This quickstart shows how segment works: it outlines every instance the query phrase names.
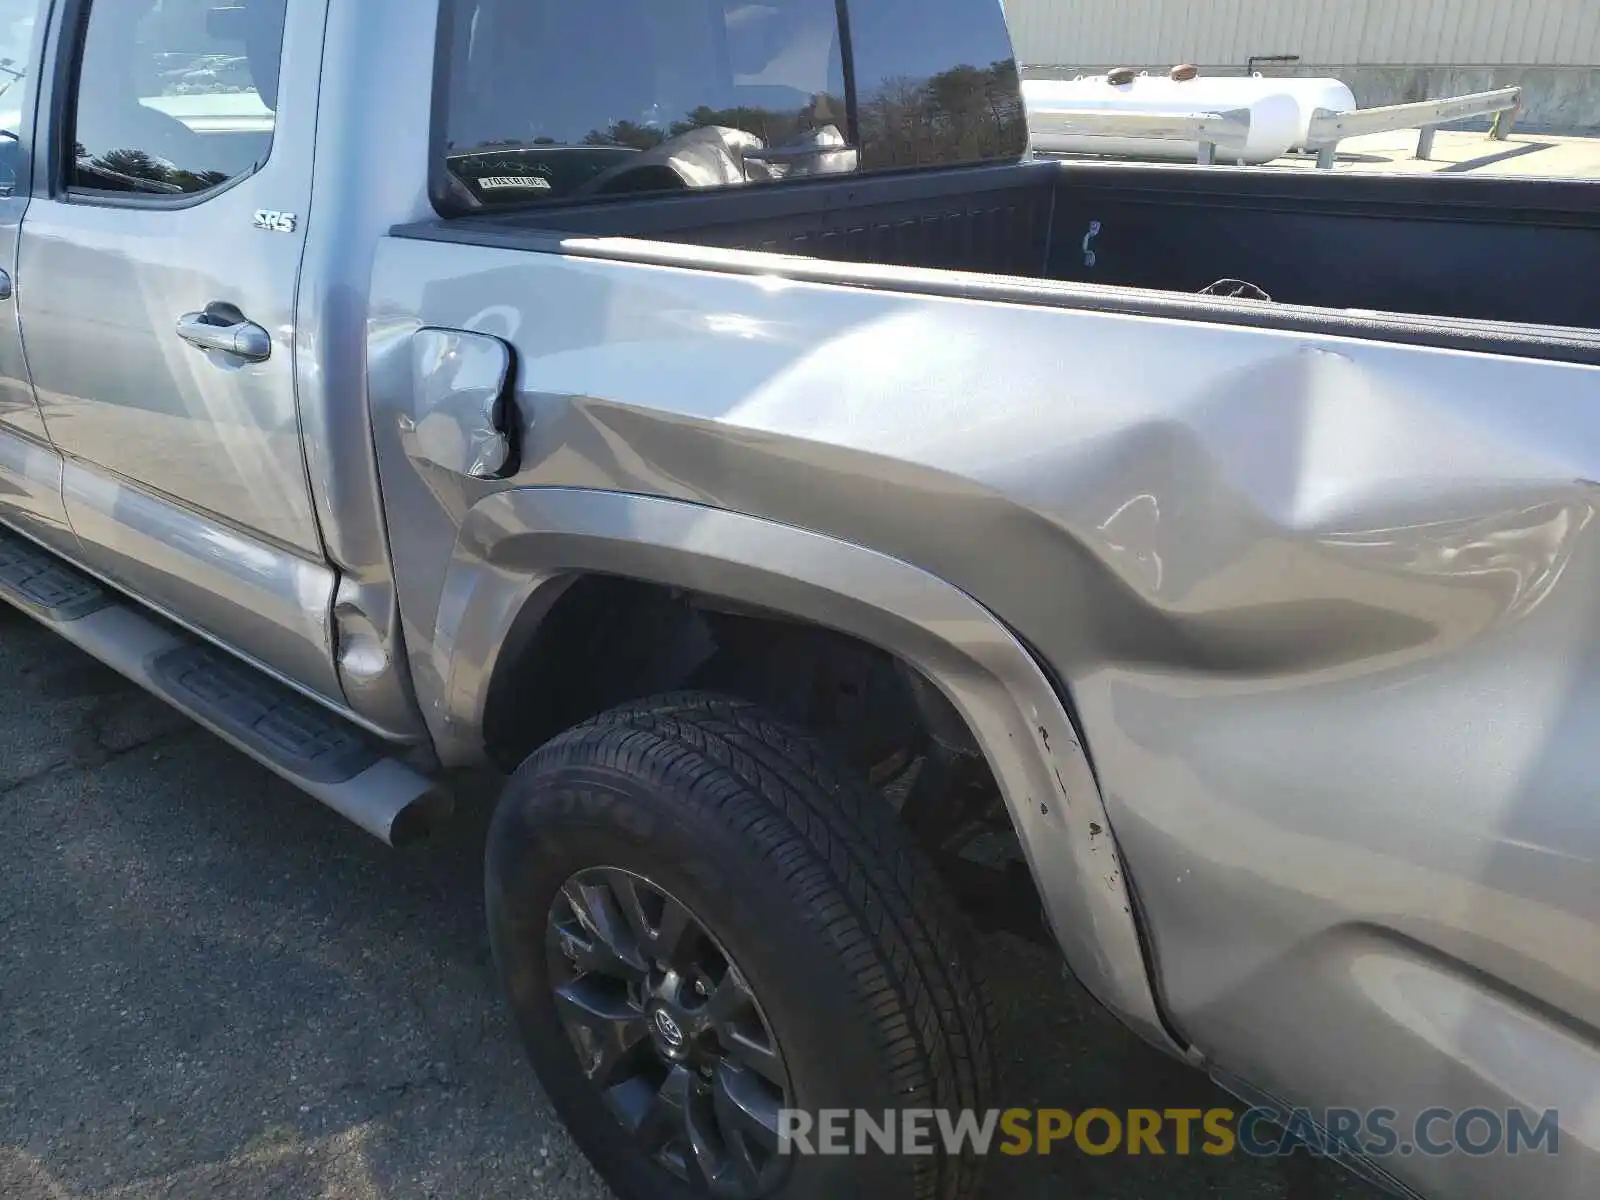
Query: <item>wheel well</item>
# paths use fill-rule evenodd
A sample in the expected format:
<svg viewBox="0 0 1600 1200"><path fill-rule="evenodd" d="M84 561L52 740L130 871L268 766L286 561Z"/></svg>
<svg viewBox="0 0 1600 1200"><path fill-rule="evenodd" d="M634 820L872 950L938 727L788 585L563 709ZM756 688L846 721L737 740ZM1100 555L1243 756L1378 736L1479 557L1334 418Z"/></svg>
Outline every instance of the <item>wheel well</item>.
<svg viewBox="0 0 1600 1200"><path fill-rule="evenodd" d="M687 688L715 691L755 701L814 734L880 789L981 926L1008 928L1027 936L1045 937L1040 903L994 777L963 719L939 690L911 665L874 645L832 629L718 596L613 576L585 575L571 579L552 607L526 611L514 627L490 684L484 724L485 743L495 764L508 772L548 738L601 712L644 696Z"/></svg>

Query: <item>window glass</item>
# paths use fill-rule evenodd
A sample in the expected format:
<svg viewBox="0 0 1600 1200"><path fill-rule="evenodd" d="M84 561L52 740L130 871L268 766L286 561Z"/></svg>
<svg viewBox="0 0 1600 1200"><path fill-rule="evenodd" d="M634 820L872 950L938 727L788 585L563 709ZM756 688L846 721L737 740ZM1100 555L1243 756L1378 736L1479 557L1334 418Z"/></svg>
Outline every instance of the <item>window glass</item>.
<svg viewBox="0 0 1600 1200"><path fill-rule="evenodd" d="M1229 171L1240 163L1280 170L1374 173L1457 180L1515 176L1557 180L1600 180L1600 4L1595 0L1391 0L1359 4L1344 0L1242 0L1208 5L1186 0L1139 0L1137 20L1120 0L1006 0L1037 148L1058 156L1190 163L1204 158ZM1151 113L1178 117L1182 129L1151 125ZM1196 137L1195 120L1209 121L1208 142Z"/></svg>
<svg viewBox="0 0 1600 1200"><path fill-rule="evenodd" d="M20 109L26 82L34 70L33 52L35 27L46 0L0 0L0 129L15 133L20 116Z"/></svg>
<svg viewBox="0 0 1600 1200"><path fill-rule="evenodd" d="M19 161L22 109L28 81L35 72L36 63L34 59L35 27L43 12L46 0L0 0L0 195L10 194L16 184Z"/></svg>
<svg viewBox="0 0 1600 1200"><path fill-rule="evenodd" d="M634 192L725 186L855 170L857 153L850 145L836 0L455 0L446 88L445 148L451 207L464 208Z"/></svg>
<svg viewBox="0 0 1600 1200"><path fill-rule="evenodd" d="M864 170L1018 159L1027 149L1027 128L1019 94L1018 72L999 0L964 0L929 11L925 0L857 0L849 5Z"/></svg>
<svg viewBox="0 0 1600 1200"><path fill-rule="evenodd" d="M220 5L214 0L91 0L79 66L69 186L78 189L172 195L205 191L252 171L265 161L272 143L286 0L238 0Z"/></svg>

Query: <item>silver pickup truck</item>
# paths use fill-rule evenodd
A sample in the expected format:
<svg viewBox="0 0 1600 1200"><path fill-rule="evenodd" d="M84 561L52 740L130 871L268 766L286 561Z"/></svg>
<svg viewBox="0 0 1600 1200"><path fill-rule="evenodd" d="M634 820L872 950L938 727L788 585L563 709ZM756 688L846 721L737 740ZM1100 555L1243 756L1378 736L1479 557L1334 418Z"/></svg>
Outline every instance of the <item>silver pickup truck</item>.
<svg viewBox="0 0 1600 1200"><path fill-rule="evenodd" d="M627 1200L697 1196L967 1200L983 1156L936 1140L930 1154L801 1153L797 1136L818 1113L1004 1108L984 987L967 952L972 927L1028 930L1057 944L1072 975L1134 1031L1397 1192L1452 1197L1595 1195L1600 1179L1600 215L1590 184L1030 161L1015 62L996 0L10 0L0 240L0 594L377 836L398 843L444 818L463 772L507 773L485 855L489 938L540 1082L606 1180Z"/></svg>

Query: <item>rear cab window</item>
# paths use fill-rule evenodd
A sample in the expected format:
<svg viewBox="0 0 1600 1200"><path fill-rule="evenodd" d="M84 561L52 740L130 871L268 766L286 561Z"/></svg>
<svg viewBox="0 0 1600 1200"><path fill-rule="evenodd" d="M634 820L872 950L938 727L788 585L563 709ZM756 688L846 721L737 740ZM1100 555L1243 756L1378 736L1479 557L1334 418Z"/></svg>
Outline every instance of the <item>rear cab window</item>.
<svg viewBox="0 0 1600 1200"><path fill-rule="evenodd" d="M878 170L1019 160L1028 150L1028 135L1018 70L999 0L923 3L918 0L853 0L848 4L864 170Z"/></svg>
<svg viewBox="0 0 1600 1200"><path fill-rule="evenodd" d="M447 0L442 34L433 199L444 214L680 190L782 183L868 171L1018 158L1027 146L1017 73L999 4L956 4L956 14L935 16L906 0L858 0L847 7L836 0L590 0Z"/></svg>
<svg viewBox="0 0 1600 1200"><path fill-rule="evenodd" d="M89 0L82 30L67 157L67 187L73 192L178 197L208 192L251 174L266 161L272 146L286 0L239 0L223 5L211 0Z"/></svg>

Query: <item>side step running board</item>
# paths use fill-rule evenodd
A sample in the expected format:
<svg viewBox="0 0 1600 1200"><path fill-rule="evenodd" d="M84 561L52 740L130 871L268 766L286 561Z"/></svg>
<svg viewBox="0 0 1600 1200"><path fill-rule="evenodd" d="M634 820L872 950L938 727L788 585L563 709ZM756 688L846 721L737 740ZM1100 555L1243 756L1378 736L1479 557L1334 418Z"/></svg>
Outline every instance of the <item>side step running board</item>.
<svg viewBox="0 0 1600 1200"><path fill-rule="evenodd" d="M16 533L0 527L0 600L9 601L95 658L169 703L255 760L392 846L412 839L449 810L449 797L429 778L398 759L364 731L229 654L188 635Z"/></svg>

